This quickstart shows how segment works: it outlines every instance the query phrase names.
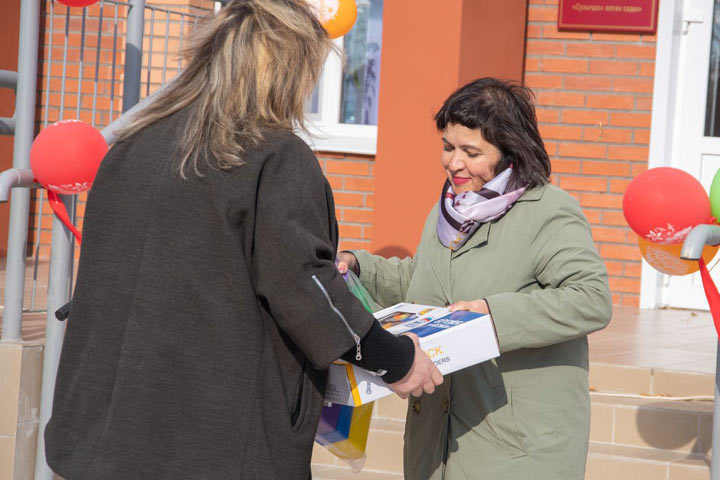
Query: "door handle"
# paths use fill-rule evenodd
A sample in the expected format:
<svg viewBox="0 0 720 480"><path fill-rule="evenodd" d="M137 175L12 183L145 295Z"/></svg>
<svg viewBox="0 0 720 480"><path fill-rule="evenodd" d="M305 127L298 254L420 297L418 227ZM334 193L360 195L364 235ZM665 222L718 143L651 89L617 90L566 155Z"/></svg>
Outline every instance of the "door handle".
<svg viewBox="0 0 720 480"><path fill-rule="evenodd" d="M702 24L705 20L704 15L701 11L695 10L684 10L682 18L682 34L688 34L690 24L693 23Z"/></svg>

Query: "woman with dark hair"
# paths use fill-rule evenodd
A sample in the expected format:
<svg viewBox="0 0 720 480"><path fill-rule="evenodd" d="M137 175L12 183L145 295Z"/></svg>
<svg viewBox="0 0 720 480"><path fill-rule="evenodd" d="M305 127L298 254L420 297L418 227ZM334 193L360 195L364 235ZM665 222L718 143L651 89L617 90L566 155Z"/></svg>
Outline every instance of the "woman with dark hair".
<svg viewBox="0 0 720 480"><path fill-rule="evenodd" d="M233 0L198 30L189 50L188 67L151 105L136 115L103 160L88 198L78 275L57 377L53 409L44 437L49 466L67 480L160 479L309 479L313 442L322 408L328 365L339 357L379 373L400 396L432 391L442 376L419 347L416 336L397 338L382 329L350 292L334 265L338 237L332 192L311 150L292 130L303 121L303 107L317 81L333 42L304 0Z"/></svg>
<svg viewBox="0 0 720 480"><path fill-rule="evenodd" d="M415 257L387 259L361 251L340 253L339 270L353 269L382 306L404 301L433 305L451 305L451 309L489 313L493 320L501 354L497 359L455 372L432 394L409 399L405 438L405 477L411 479L583 479L586 460L590 417L587 334L606 326L611 317L611 301L604 264L594 246L589 225L574 197L549 183L550 162L539 133L530 90L518 84L483 77L452 93L434 118L444 146L440 160L447 176L438 204L430 211Z"/></svg>

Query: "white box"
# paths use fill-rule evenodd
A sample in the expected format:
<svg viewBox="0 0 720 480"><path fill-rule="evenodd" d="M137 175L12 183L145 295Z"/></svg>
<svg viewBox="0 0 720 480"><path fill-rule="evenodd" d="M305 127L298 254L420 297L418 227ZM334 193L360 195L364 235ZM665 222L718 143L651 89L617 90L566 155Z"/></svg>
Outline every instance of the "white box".
<svg viewBox="0 0 720 480"><path fill-rule="evenodd" d="M408 332L418 335L421 347L435 363L444 375L499 356L499 348L490 315L464 311L450 312L448 308L426 306L407 303L401 303L373 314L388 331L396 335ZM338 361L330 366L325 400L329 402L357 406L376 400L392 393L381 377L346 362Z"/></svg>

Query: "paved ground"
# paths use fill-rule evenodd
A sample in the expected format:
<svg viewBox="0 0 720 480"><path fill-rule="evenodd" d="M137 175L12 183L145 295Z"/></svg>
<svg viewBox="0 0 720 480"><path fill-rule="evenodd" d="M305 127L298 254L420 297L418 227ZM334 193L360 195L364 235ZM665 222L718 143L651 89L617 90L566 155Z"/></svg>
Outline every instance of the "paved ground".
<svg viewBox="0 0 720 480"><path fill-rule="evenodd" d="M718 339L710 313L701 311L669 309L647 310L624 308L615 308L610 326L589 336L591 362L644 367L651 367L692 372L714 373Z"/></svg>

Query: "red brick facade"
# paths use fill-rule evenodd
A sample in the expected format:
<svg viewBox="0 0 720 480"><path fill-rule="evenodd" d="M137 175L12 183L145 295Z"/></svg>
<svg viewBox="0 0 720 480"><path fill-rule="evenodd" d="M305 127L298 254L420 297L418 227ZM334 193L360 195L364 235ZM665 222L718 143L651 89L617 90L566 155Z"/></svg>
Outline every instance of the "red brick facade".
<svg viewBox="0 0 720 480"><path fill-rule="evenodd" d="M38 67L36 124L38 132L47 124L66 119L78 119L94 125L100 129L119 116L122 110L125 35L128 10L125 2L116 4L105 3L102 13L97 3L85 9L69 8L58 2L42 1L41 24L41 42ZM185 38L198 18L212 11L214 3L210 0L154 0L146 3L160 8L154 11L146 9L143 48L143 66L141 78L141 98L154 91L163 83L163 70L167 81L179 71L179 49L182 44L181 35ZM40 191L34 191L35 200L31 208L31 244L40 245L40 257L49 258L53 218L48 203L40 203ZM79 194L77 207L78 225L81 229L86 194ZM182 20L178 13L191 14ZM38 212L42 215L38 226ZM64 75L66 79L64 86L61 80Z"/></svg>
<svg viewBox="0 0 720 480"><path fill-rule="evenodd" d="M641 258L634 235L626 225L622 212L622 195L629 181L647 168L656 38L652 35L561 32L557 30L557 0L529 0L525 62L525 81L536 94L538 119L553 166L553 182L569 192L577 198L590 222L598 249L606 261L614 303L629 306L637 306L639 302ZM319 161L334 191L341 234L341 248L371 248L375 166L373 157L320 152ZM49 26L46 20L44 56L41 60L42 74L39 80L37 121L40 128L48 108L48 121L58 120L60 96L59 77L65 24L64 8L56 2L53 59L50 82L50 95L46 97ZM79 67L79 17L71 16L68 67L69 80L66 86L66 105L76 105ZM101 83L96 123L101 127L106 123L110 106L108 85L111 73L103 66L107 81ZM82 84L81 119L87 120L92 83L88 77ZM51 222L45 205L39 243L48 246ZM161 55L155 43L153 50L152 83L156 86ZM89 11L86 27L91 33L97 30L97 21ZM91 39L85 53L87 61L94 61L96 52ZM163 18L154 29L164 34L165 24ZM121 92L116 91L114 110L119 109ZM110 53L103 49L101 63L108 63ZM66 112L64 118L74 118L75 107ZM43 248L40 255L48 257L49 249ZM180 31L176 24L172 29L173 37ZM122 54L118 53L118 66L122 66ZM210 2L195 5L208 8ZM80 202L79 211L81 216L84 204ZM171 59L172 69L178 65ZM115 71L119 81L121 72Z"/></svg>
<svg viewBox="0 0 720 480"><path fill-rule="evenodd" d="M340 155L320 152L318 156L320 163L333 190L340 230L340 249L369 249L372 236L372 225L374 178L374 158L370 156L360 156Z"/></svg>
<svg viewBox="0 0 720 480"><path fill-rule="evenodd" d="M563 32L557 31L557 0L531 0L528 11L525 80L537 95L537 111L542 135L553 164L553 182L577 198L592 226L594 240L607 265L614 304L639 306L641 256L636 243L636 237L627 226L622 213L622 194L632 178L647 169L656 39L654 35Z"/></svg>

